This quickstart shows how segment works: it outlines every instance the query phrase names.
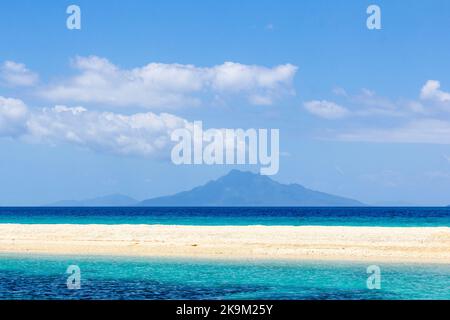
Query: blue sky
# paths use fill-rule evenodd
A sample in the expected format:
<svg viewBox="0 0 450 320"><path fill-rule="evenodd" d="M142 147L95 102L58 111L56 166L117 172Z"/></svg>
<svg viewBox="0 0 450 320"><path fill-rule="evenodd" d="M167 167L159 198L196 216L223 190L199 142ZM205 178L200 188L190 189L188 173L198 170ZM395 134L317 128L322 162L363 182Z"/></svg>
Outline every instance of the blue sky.
<svg viewBox="0 0 450 320"><path fill-rule="evenodd" d="M279 181L300 183L310 188L354 198L367 203L433 205L450 204L450 79L448 75L450 46L450 2L443 1L245 1L40 1L18 0L0 4L0 164L0 205L39 205L63 199L79 199L114 193L122 193L141 199L185 190L226 173L235 166L174 166L163 151L151 151L163 130L183 121L201 120L208 128L279 128L282 155L279 173L273 178ZM382 30L368 30L366 8L371 4L380 5L382 15ZM82 30L68 30L66 9L72 3L81 7ZM136 85L129 82L130 74L150 79L152 85ZM132 128L143 121L163 129L146 128L147 137ZM127 139L124 144L112 143L119 135ZM219 76L241 70L225 80ZM256 170L255 166L240 166L241 169ZM119 127L111 131L111 120Z"/></svg>

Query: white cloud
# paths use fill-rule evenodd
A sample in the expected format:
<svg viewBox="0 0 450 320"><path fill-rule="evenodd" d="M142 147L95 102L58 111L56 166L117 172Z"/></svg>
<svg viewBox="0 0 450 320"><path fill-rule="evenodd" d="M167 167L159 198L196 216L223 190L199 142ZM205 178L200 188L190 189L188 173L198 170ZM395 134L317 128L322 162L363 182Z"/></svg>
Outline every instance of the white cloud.
<svg viewBox="0 0 450 320"><path fill-rule="evenodd" d="M5 84L13 86L31 86L35 85L38 81L38 75L26 68L27 67L23 64L11 61L6 61L1 65L0 70L0 77Z"/></svg>
<svg viewBox="0 0 450 320"><path fill-rule="evenodd" d="M450 93L440 90L440 82L435 80L428 80L424 86L422 87L420 95L421 99L426 100L428 100L440 103L449 103L450 101Z"/></svg>
<svg viewBox="0 0 450 320"><path fill-rule="evenodd" d="M131 69L122 69L103 58L91 56L89 57L77 57L73 62L74 67L78 70L78 74L62 83L50 85L41 91L41 95L53 101L62 102L102 103L114 106L138 106L148 108L175 107L198 105L202 103L204 95L242 96L253 104L272 104L275 99L287 94L293 93L292 82L298 68L290 64L280 65L272 68L228 62L221 65L203 68L192 65L155 63L151 63L142 67Z"/></svg>
<svg viewBox="0 0 450 320"><path fill-rule="evenodd" d="M172 131L178 128L191 128L192 124L184 119L170 114L164 113L158 115L150 112L125 115L115 113L90 111L81 107L74 107L58 106L36 110L29 110L21 100L0 98L0 137L11 137L37 143L58 144L72 144L98 151L116 154L155 157L166 156L170 154L168 150L171 144L170 135Z"/></svg>
<svg viewBox="0 0 450 320"><path fill-rule="evenodd" d="M322 101L314 101L305 106L311 112L326 118L330 118L336 112L335 118L341 118L350 113L354 119L360 119L359 129L351 130L340 128L329 131L329 137L334 140L382 143L413 143L436 144L450 144L450 120L447 113L442 113L442 108L433 108L429 101L444 105L450 101L450 94L441 90L439 81L429 80L421 89L419 101L401 99L393 100L379 96L373 91L364 88L360 94L343 96L352 109L340 109L338 105L332 102ZM374 121L372 116L383 117L381 121Z"/></svg>
<svg viewBox="0 0 450 320"><path fill-rule="evenodd" d="M21 133L23 130L23 125L28 113L26 105L22 101L17 99L7 98L0 96L0 136L14 136Z"/></svg>
<svg viewBox="0 0 450 320"><path fill-rule="evenodd" d="M348 115L349 111L345 108L333 102L323 100L321 101L315 100L304 103L304 107L305 107L307 111L317 116L327 119L337 119L342 118Z"/></svg>
<svg viewBox="0 0 450 320"><path fill-rule="evenodd" d="M337 135L338 140L349 141L367 142L386 143L414 143L437 144L450 144L450 121L439 120L435 119L418 119L399 127L387 128L383 128L363 129L351 132L341 133Z"/></svg>
<svg viewBox="0 0 450 320"><path fill-rule="evenodd" d="M10 138L30 143L39 143L51 145L69 144L100 152L121 155L128 155L161 159L170 157L171 149L176 143L170 139L172 134L176 129L185 129L193 133L194 128L199 131L204 130L201 123L191 122L171 114L165 113L157 114L150 112L127 115L117 113L92 111L82 107L69 107L60 105L50 108L30 109L20 100L4 98L0 96L0 138ZM229 148L245 153L246 145L241 141L234 142L234 136L226 136L227 128L212 128L210 130L220 132L226 139L224 152L229 152Z"/></svg>
<svg viewBox="0 0 450 320"><path fill-rule="evenodd" d="M363 88L358 94L349 94L343 88L337 87L331 91L337 96L344 101L347 108L341 106L335 102L314 100L315 104L311 104L309 111L318 115L319 110L324 109L324 112L329 110L332 114L332 110L336 110L336 115L335 119L350 115L362 118L376 117L397 118L405 118L417 115L422 115L429 114L432 110L426 109L424 105L419 101L403 99L398 99L394 100L378 95L375 91ZM337 108L333 106L339 106Z"/></svg>

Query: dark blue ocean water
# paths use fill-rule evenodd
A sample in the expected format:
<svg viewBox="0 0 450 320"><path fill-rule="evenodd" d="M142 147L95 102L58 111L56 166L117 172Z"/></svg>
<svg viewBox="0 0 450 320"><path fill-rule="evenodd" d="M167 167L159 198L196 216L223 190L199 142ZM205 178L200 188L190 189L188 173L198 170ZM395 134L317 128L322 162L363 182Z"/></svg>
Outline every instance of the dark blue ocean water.
<svg viewBox="0 0 450 320"><path fill-rule="evenodd" d="M377 290L369 290L367 286L367 264L356 263L308 262L238 262L146 259L91 257L32 257L0 255L0 299L241 299L437 299L450 299L450 265L426 265L378 264L381 271L381 288ZM81 273L81 290L68 290L66 268L74 264L79 266Z"/></svg>
<svg viewBox="0 0 450 320"><path fill-rule="evenodd" d="M51 224L166 224L193 225L291 225L295 226L304 225L379 226L423 226L450 226L450 208L405 208L357 207L349 208L230 208L102 208L8 208L2 207L0 211L0 223Z"/></svg>

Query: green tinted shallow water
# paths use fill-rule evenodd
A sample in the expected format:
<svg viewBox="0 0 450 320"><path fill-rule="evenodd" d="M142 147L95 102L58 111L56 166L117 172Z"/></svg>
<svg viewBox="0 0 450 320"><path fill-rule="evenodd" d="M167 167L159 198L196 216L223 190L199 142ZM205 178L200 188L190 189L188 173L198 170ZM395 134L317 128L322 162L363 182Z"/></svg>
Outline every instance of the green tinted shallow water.
<svg viewBox="0 0 450 320"><path fill-rule="evenodd" d="M353 263L311 262L225 262L215 261L89 257L27 257L2 255L0 259L0 299L450 299L450 266L446 265L390 264L377 264L381 269L381 290L369 290L366 283L368 275L366 271L369 264ZM66 284L67 276L65 272L68 266L77 264L81 270L81 290L68 290Z"/></svg>

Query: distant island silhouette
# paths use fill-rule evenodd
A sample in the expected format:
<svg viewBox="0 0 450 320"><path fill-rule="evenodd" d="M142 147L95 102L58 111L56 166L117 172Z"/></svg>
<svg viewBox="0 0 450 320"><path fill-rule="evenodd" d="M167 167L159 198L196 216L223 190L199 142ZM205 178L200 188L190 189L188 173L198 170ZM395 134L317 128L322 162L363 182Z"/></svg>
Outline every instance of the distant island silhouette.
<svg viewBox="0 0 450 320"><path fill-rule="evenodd" d="M282 184L273 180L269 177L249 172L245 172L237 170L232 170L226 175L191 190L178 193L172 195L154 198L146 200L140 202L127 196L119 195L113 195L81 201L63 201L52 204L51 206L127 206L156 207L169 206L167 207L196 206L240 206L244 207L251 206L332 206L340 207L345 206L351 207L360 206L366 205L356 200L325 193L308 189L298 184Z"/></svg>
<svg viewBox="0 0 450 320"><path fill-rule="evenodd" d="M53 207L122 207L133 206L138 205L139 201L130 197L124 195L118 194L111 194L113 195L108 195L100 197L90 199L80 200L64 200L49 204L48 206Z"/></svg>

